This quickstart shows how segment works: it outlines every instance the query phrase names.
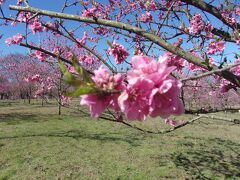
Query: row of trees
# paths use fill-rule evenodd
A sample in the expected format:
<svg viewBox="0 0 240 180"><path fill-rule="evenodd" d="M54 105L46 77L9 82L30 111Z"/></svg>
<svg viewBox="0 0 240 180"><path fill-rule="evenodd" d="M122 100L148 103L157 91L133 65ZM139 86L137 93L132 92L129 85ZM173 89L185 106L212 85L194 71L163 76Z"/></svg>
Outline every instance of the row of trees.
<svg viewBox="0 0 240 180"><path fill-rule="evenodd" d="M240 9L238 1L220 0L203 1L191 0L139 0L135 1L127 0L105 1L87 1L66 0L62 1L63 5L58 12L41 9L31 6L32 1L19 0L16 5L9 5L10 9L16 11L15 17L6 15L1 7L1 13L4 25L18 27L23 23L26 30L6 39L8 45L19 45L31 49L31 56L46 64L46 68L55 67L59 64L66 83L70 88L66 94L73 96L81 96L81 104L89 106L92 116L99 117L105 109L110 108L114 110L113 118L121 122L124 113L129 120L144 120L147 116L167 118L171 115L178 115L184 112L184 108L190 112L192 108L209 110L229 108L231 106L239 105L240 69L240 58L238 52L240 41ZM0 1L1 6L6 7L8 2ZM49 71L40 70L45 75ZM60 77L55 75L53 79L57 79Z"/></svg>
<svg viewBox="0 0 240 180"><path fill-rule="evenodd" d="M42 63L35 59L30 56L21 54L9 54L0 58L1 80L1 99L5 98L6 99L28 99L30 103L31 98L44 95L47 93L51 96L51 93L55 94L56 88L55 81L59 80L56 75L60 73L60 71L57 71L57 68L53 66L50 66L44 63Z"/></svg>
<svg viewBox="0 0 240 180"><path fill-rule="evenodd" d="M64 95L67 91L68 87L63 83L61 79L62 73L59 68L59 67L54 64L48 64L41 62L37 59L31 55L15 54L9 54L0 58L1 79L0 90L0 95L1 99L26 99L30 103L31 99L36 98L45 100L49 99L54 99L63 104L68 103L70 99ZM182 85L182 90L181 97L184 103L185 107L188 111L201 110L209 111L230 109L235 107L237 108L240 103L238 96L239 96L238 92L234 89L230 89L229 91L222 93L220 87L220 82L212 82L212 80L207 77L199 79L192 81L188 81Z"/></svg>

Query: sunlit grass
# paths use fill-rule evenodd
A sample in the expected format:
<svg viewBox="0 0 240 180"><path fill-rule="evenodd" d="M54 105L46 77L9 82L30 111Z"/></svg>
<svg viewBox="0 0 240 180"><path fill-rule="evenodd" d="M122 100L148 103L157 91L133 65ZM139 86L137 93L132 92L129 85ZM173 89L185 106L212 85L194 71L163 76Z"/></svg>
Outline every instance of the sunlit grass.
<svg viewBox="0 0 240 180"><path fill-rule="evenodd" d="M62 117L57 115L57 107L53 104L45 105L42 108L40 102L34 102L30 105L22 102L2 102L0 106L0 179L164 179L168 178L173 179L198 178L207 179L240 178L240 126L206 119L200 121L171 133L162 135L154 135L141 132L118 123L101 120L94 120L76 111L64 109ZM163 128L169 128L159 119L147 121L143 123L134 123L140 127L152 130L159 130ZM238 118L239 114L221 114L219 115ZM192 117L185 115L177 118L185 121Z"/></svg>

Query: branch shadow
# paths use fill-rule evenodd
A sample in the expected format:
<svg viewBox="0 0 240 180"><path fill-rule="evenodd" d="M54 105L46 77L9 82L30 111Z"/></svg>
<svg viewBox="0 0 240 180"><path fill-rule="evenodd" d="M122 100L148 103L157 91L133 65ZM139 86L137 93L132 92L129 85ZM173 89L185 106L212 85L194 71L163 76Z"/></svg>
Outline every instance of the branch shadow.
<svg viewBox="0 0 240 180"><path fill-rule="evenodd" d="M84 139L100 141L104 143L105 142L123 142L127 143L132 146L136 147L141 145L141 141L145 138L143 137L137 137L128 135L127 137L126 135L123 137L118 137L122 134L118 133L90 133L78 130L68 130L70 131L58 132L49 133L33 134L21 135L4 137L0 137L0 140L13 139L23 138L36 137L47 137L72 138L77 140Z"/></svg>
<svg viewBox="0 0 240 180"><path fill-rule="evenodd" d="M22 123L23 121L26 122L33 122L37 123L38 122L47 120L48 115L43 115L47 118L43 118L36 114L32 114L30 113L26 114L20 113L10 113L12 114L8 113L10 114L0 114L0 123L4 122L8 124L6 125L14 125Z"/></svg>
<svg viewBox="0 0 240 180"><path fill-rule="evenodd" d="M25 123L29 122L36 123L47 121L49 121L49 117L53 117L59 119L59 120L64 119L65 115L59 116L57 115L59 114L45 114L27 113L9 113L7 114L0 114L0 123L2 123L3 122L8 124L6 125L16 125L24 122ZM72 112L71 115L72 117L76 117L81 118L88 117L88 116L84 114L80 114L74 115Z"/></svg>
<svg viewBox="0 0 240 180"><path fill-rule="evenodd" d="M173 154L171 158L176 166L184 170L189 175L194 179L198 179L227 178L234 178L232 179L240 178L240 144L233 142L229 140L224 140L217 138L212 139L208 139L202 145L201 143L195 147L191 145L189 149L183 153L182 152ZM207 148L206 147L206 143L209 143L211 146ZM184 145L188 146L187 144Z"/></svg>

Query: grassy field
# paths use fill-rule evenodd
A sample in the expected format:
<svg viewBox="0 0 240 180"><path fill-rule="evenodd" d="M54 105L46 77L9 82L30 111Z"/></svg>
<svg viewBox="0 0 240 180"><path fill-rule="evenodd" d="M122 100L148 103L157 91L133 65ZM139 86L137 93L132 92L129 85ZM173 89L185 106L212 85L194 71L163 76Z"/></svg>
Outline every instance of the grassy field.
<svg viewBox="0 0 240 180"><path fill-rule="evenodd" d="M203 119L185 127L168 134L160 135L154 135L141 132L118 123L101 120L94 120L88 117L85 117L79 112L67 109L63 109L63 115L57 116L57 107L54 105L45 105L43 108L38 102L30 105L19 102L0 102L0 179L116 179L240 179L240 125L235 125L228 123L207 119ZM134 123L140 127L153 130L167 128L159 118L142 123ZM237 118L239 114L222 114L222 116L234 117ZM185 120L192 118L185 115L178 118Z"/></svg>

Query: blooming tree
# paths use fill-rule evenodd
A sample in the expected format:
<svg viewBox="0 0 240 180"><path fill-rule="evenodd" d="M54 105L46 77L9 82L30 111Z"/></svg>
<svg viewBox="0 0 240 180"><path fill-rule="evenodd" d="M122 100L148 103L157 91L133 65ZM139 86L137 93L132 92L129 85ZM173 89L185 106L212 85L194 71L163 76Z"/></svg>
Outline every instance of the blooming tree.
<svg viewBox="0 0 240 180"><path fill-rule="evenodd" d="M4 25L16 27L24 23L25 32L21 32L6 39L7 45L19 45L31 49L36 58L44 62L58 61L64 76L65 82L73 88L66 95L81 97L80 104L89 106L92 117L99 117L106 109L111 108L115 119L121 122L124 114L129 120L144 120L148 117L155 117L159 116L165 119L172 115L181 115L184 111L185 100L191 101L195 99L196 103L202 106L200 102L196 100L196 93L200 82L202 95L197 98L219 97L230 90L239 100L240 74L240 58L238 52L240 41L240 7L238 1L218 0L207 1L187 0L126 0L92 1L62 0L63 6L57 11L51 11L31 6L32 1L18 0L16 5L9 5L10 9L16 11L15 17L5 15L3 7L1 12ZM64 45L57 40L50 46L44 45L48 40L49 35L64 39ZM209 88L209 92L204 91L204 82ZM0 1L1 6L7 7L7 2ZM166 122L174 125L173 121L168 118ZM213 103L215 98L207 103ZM33 40L37 38L40 42Z"/></svg>
<svg viewBox="0 0 240 180"><path fill-rule="evenodd" d="M0 58L0 67L2 75L1 75L3 82L1 85L4 88L0 91L4 95L8 94L8 97L14 98L18 98L27 99L30 101L30 99L37 95L37 93L39 90L39 85L37 85L37 84L43 76L44 77L51 75L51 71L49 71L49 66L46 66L46 64L40 63L33 58L26 55L18 54L10 54Z"/></svg>

